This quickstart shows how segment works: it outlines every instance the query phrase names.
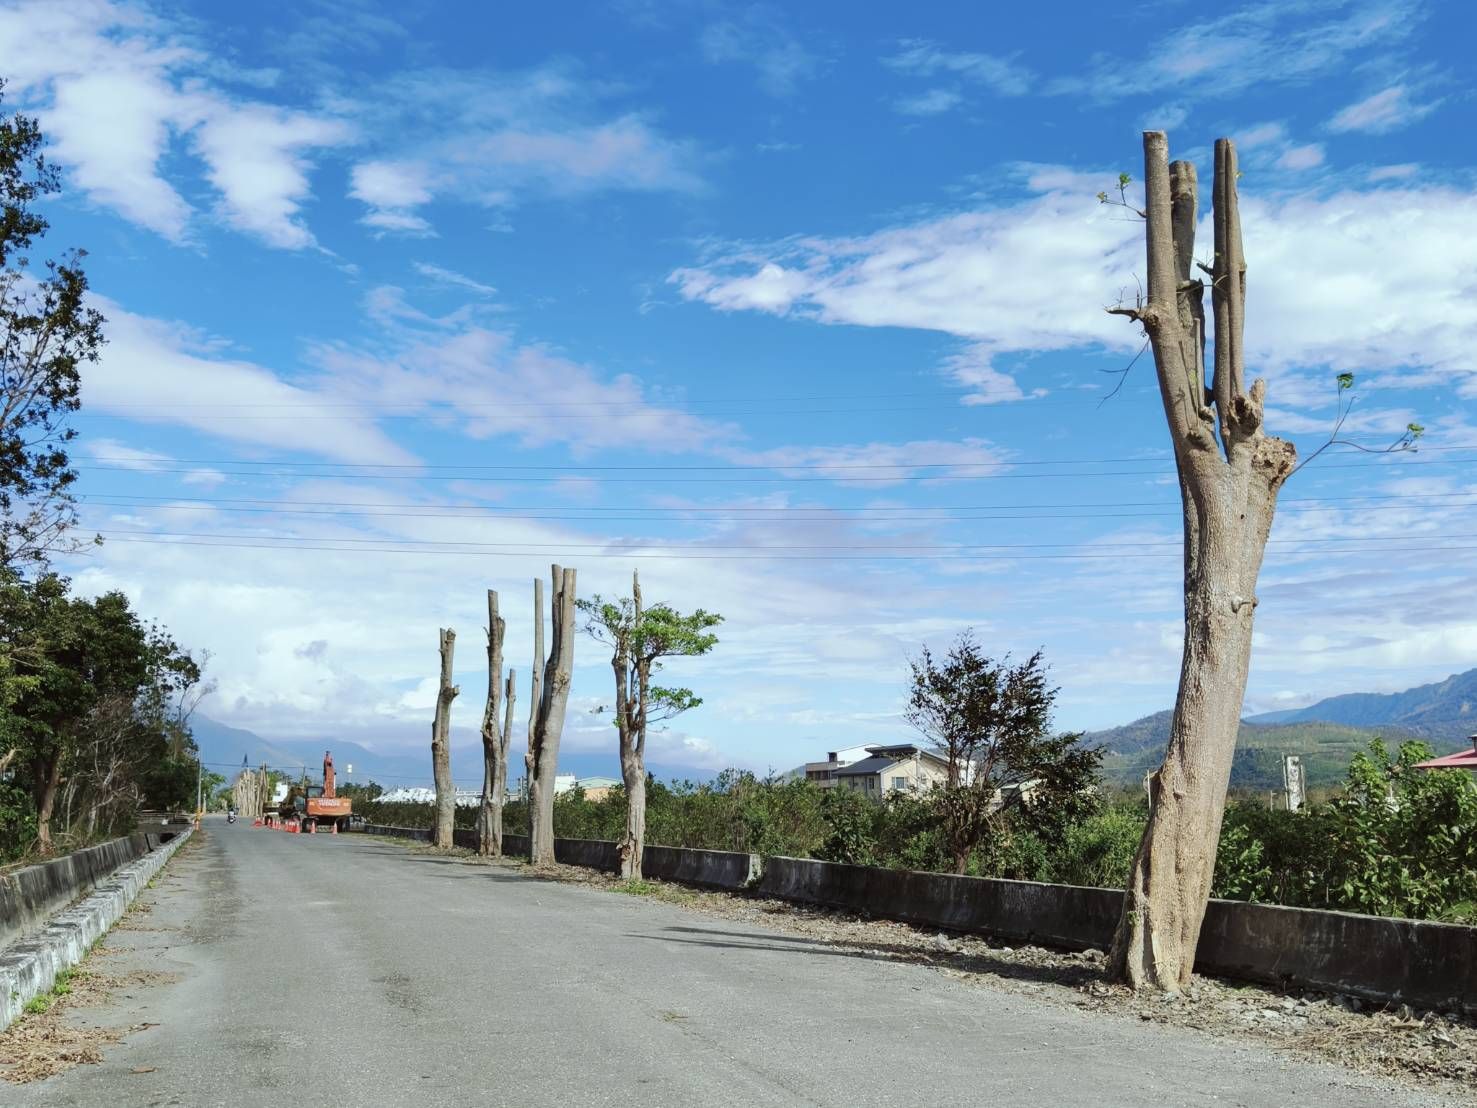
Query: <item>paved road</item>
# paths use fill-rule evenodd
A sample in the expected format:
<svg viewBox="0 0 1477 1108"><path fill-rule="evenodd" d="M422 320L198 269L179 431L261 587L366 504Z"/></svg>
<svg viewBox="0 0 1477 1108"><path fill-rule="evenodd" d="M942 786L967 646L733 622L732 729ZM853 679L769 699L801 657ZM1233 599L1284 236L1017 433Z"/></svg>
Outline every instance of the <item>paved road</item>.
<svg viewBox="0 0 1477 1108"><path fill-rule="evenodd" d="M104 1064L77 1068L39 1085L0 1088L0 1100L12 1105L305 1105L714 1106L1177 1105L1428 1105L1440 1102L1340 1070L1171 1029L1052 1006L952 980L926 967L868 958L798 938L598 890L538 881L507 868L474 865L356 836L306 838L214 822L174 860L149 898L148 930L116 931L107 943L123 952L103 961L109 971L131 964L179 972L177 983L136 989L93 1017L98 1023L158 1022L109 1050Z"/></svg>

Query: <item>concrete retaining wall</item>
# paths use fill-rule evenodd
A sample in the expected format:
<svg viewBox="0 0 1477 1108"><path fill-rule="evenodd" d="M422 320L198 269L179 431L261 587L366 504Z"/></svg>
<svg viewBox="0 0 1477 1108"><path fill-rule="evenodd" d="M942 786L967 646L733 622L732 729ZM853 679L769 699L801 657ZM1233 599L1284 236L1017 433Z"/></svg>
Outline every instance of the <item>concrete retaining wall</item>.
<svg viewBox="0 0 1477 1108"><path fill-rule="evenodd" d="M1122 891L847 865L814 860L652 846L644 852L644 873L649 877L761 895L958 932L975 933L1069 949L1109 948L1122 904ZM1380 1003L1397 1003L1477 1014L1477 928L1463 926L1213 899L1209 904L1197 952L1197 971L1225 977L1353 995ZM556 858L565 863L612 871L619 867L615 843L556 839ZM527 837L504 837L505 853L527 856ZM426 832L368 827L382 833L424 838Z"/></svg>
<svg viewBox="0 0 1477 1108"><path fill-rule="evenodd" d="M141 832L112 840L47 862L25 867L0 877L0 948L43 923L55 912L88 893L121 866L147 853L170 835Z"/></svg>
<svg viewBox="0 0 1477 1108"><path fill-rule="evenodd" d="M124 864L92 884L90 895L56 916L42 929L0 950L0 1028L10 1025L31 999L51 989L60 971L78 963L123 913L149 881L192 832L187 827L178 833L130 837L139 840L125 849L133 849L141 844L147 851L151 839L157 848L125 860ZM170 841L158 846L159 839L166 837Z"/></svg>

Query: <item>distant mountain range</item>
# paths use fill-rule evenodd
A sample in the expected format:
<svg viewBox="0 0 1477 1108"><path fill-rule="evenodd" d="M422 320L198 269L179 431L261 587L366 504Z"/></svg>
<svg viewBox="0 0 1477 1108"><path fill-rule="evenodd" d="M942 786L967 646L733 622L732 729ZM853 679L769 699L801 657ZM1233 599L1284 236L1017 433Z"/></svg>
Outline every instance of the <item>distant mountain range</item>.
<svg viewBox="0 0 1477 1108"><path fill-rule="evenodd" d="M246 763L253 767L263 765L296 775L306 768L310 778L319 779L325 749L332 750L338 779L345 780L346 767L353 766L346 779L360 784L373 780L388 789L400 786L429 786L432 782L428 729L423 753L380 753L344 739L292 740L268 740L251 731L229 726L197 714L192 720L192 731L204 765L230 779ZM583 777L598 776L619 777L619 764L613 736L609 755L572 751L561 752L558 771ZM451 755L453 774L459 788L481 789L483 774L483 756L480 743L452 747ZM713 776L711 770L652 762L649 769L660 778L706 780ZM522 747L516 744L510 752L514 766L513 781L522 776Z"/></svg>
<svg viewBox="0 0 1477 1108"><path fill-rule="evenodd" d="M1327 698L1305 708L1265 713L1247 718L1247 722L1258 724L1284 724L1317 720L1366 727L1392 726L1434 740L1460 740L1477 731L1477 667L1441 681L1392 694L1352 693Z"/></svg>
<svg viewBox="0 0 1477 1108"><path fill-rule="evenodd" d="M1351 756L1378 736L1393 745L1408 739L1420 738L1441 754L1465 745L1466 736L1477 729L1477 668L1439 682L1392 694L1348 694L1325 699L1305 708L1260 714L1242 721L1232 773L1232 787L1256 789L1281 788L1283 755L1300 754L1310 786L1331 785L1341 781ZM1112 780L1132 784L1159 765L1168 740L1171 712L1164 710L1122 726L1087 734L1087 740L1107 748L1104 773Z"/></svg>

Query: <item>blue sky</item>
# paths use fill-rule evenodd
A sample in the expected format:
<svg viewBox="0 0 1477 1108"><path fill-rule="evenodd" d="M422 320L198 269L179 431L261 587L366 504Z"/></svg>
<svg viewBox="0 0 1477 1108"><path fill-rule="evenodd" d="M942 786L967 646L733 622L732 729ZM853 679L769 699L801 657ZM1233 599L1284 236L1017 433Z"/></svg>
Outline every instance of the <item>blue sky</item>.
<svg viewBox="0 0 1477 1108"><path fill-rule="evenodd" d="M1393 458L1333 449L1288 485L1264 572L1248 710L1293 706L1334 692L1399 689L1477 664L1477 480L1477 185L1467 137L1477 124L1468 58L1477 20L1463 3L1349 2L1021 6L660 2L590 4L0 3L7 105L38 113L65 178L47 247L82 245L111 340L77 423L86 520L109 541L65 566L85 592L117 587L211 657L209 715L278 739L343 736L387 751L419 748L432 707L438 625L459 630L457 730L470 742L481 714L483 589L499 589L526 701L532 577L556 560L579 567L581 593L619 591L639 565L647 596L727 616L717 653L672 669L707 701L653 743L654 760L698 769L787 767L835 747L898 739L907 654L972 625L992 651L1044 649L1060 685L1061 726L1110 726L1169 704L1179 668L1178 507L1150 365L1143 361L1105 398L1142 339L1104 311L1142 272L1140 228L1094 199L1124 168L1138 176L1140 130L1161 127L1208 180L1211 141L1238 139L1249 276L1248 362L1269 380L1269 428L1312 450L1332 425L1336 371L1359 375L1350 437L1380 446L1415 419L1429 428L1419 453ZM583 753L610 748L607 658L581 640L566 747Z"/></svg>

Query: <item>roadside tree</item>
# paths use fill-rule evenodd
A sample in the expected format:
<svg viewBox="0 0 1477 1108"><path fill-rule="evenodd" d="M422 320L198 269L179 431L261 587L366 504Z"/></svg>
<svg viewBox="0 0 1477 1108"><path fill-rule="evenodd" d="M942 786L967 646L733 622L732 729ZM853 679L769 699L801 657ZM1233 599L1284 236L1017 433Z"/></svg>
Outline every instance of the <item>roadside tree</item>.
<svg viewBox="0 0 1477 1108"><path fill-rule="evenodd" d="M619 844L622 878L641 879L646 819L646 742L649 729L702 704L690 689L653 686L650 679L662 668L664 658L700 656L709 653L719 640L710 630L722 622L722 616L699 609L687 616L663 603L644 608L638 573L632 572L632 596L609 601L597 595L577 603L586 620L585 631L595 639L613 648L611 664L615 680L614 723L618 731L620 765L627 803L625 833Z"/></svg>
<svg viewBox="0 0 1477 1108"><path fill-rule="evenodd" d="M931 743L946 765L946 780L923 796L932 810L956 872L964 873L976 848L1005 834L1012 818L1023 812L1044 828L1064 826L1072 814L1089 803L1102 751L1082 745L1080 734L1050 735L1050 714L1058 691L1049 685L1041 651L1013 666L1008 655L996 661L984 653L970 630L964 631L943 658L935 658L926 646L911 664L912 682L904 718Z"/></svg>
<svg viewBox="0 0 1477 1108"><path fill-rule="evenodd" d="M1142 325L1151 349L1177 470L1183 510L1184 635L1181 673L1165 760L1150 780L1150 814L1131 874L1109 963L1113 974L1132 986L1177 992L1188 984L1210 888L1249 666L1257 580L1280 488L1295 467L1295 447L1263 432L1265 381L1245 379L1243 336L1246 278L1237 194L1237 155L1229 138L1215 141L1212 210L1215 246L1210 266L1194 261L1199 194L1195 165L1182 160L1169 164L1167 135L1153 130L1143 135L1147 264L1147 287L1136 303L1108 309ZM1206 283L1195 270L1209 277L1214 331L1213 363L1207 368Z"/></svg>
<svg viewBox="0 0 1477 1108"><path fill-rule="evenodd" d="M75 434L66 421L80 406L80 365L96 361L103 343L103 316L86 304L87 280L81 264L85 253L79 250L44 264L42 274L32 270L24 253L48 230L48 223L33 207L39 198L60 188L57 172L42 155L43 138L35 120L19 114L0 120L0 569L36 570L44 566L51 552L76 548L70 534L77 518L71 487L76 477L66 447Z"/></svg>
<svg viewBox="0 0 1477 1108"><path fill-rule="evenodd" d="M539 578L534 580L534 657L528 729L528 746L525 757L530 835L530 861L537 866L555 862L553 821L558 752L571 684L576 605L576 570L552 565L551 649L546 660L543 613L543 584Z"/></svg>

